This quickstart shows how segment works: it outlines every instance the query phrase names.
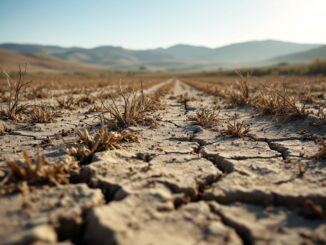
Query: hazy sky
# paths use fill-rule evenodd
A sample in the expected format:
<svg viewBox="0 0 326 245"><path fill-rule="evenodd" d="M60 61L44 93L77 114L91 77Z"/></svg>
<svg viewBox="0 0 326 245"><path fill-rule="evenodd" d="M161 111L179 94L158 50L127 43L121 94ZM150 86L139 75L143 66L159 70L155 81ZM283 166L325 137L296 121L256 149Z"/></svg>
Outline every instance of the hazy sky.
<svg viewBox="0 0 326 245"><path fill-rule="evenodd" d="M235 42L264 39L276 39L299 42L326 43L326 0L171 0L0 0L0 43L9 42L47 44L52 44L64 46L73 46L92 47L100 45L113 45L136 49L162 47L182 43L215 47Z"/></svg>

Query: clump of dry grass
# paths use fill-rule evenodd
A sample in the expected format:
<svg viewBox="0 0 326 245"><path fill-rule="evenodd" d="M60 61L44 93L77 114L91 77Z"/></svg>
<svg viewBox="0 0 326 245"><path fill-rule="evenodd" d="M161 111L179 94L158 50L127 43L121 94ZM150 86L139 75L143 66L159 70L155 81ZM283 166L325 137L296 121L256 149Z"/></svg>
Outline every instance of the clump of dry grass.
<svg viewBox="0 0 326 245"><path fill-rule="evenodd" d="M37 99L35 98L42 99L48 98L50 97L49 90L47 88L43 87L39 87L41 86L34 88L26 95L26 98L31 99Z"/></svg>
<svg viewBox="0 0 326 245"><path fill-rule="evenodd" d="M232 123L229 121L226 126L226 129L222 130L221 133L223 135L230 135L230 136L242 138L242 137L249 136L250 129L250 125L248 125L242 122L237 122L237 115L234 115L233 121Z"/></svg>
<svg viewBox="0 0 326 245"><path fill-rule="evenodd" d="M233 107L238 106L242 106L248 104L250 104L251 98L248 85L249 76L248 73L246 77L245 77L240 73L239 72L240 80L237 84L237 87L227 91L224 94L225 99L227 104Z"/></svg>
<svg viewBox="0 0 326 245"><path fill-rule="evenodd" d="M104 108L104 112L109 114L113 120L112 128L118 129L121 128L126 128L130 126L140 125L149 125L148 119L146 116L146 112L152 111L160 109L162 105L160 99L162 91L155 94L151 96L145 96L142 87L140 93L132 89L122 91L121 85L118 93L119 97L122 101L122 105L118 106L118 98L114 96L109 96L110 102L105 104L102 100L102 104ZM152 123L149 124L152 125Z"/></svg>
<svg viewBox="0 0 326 245"><path fill-rule="evenodd" d="M294 96L290 95L284 87L281 91L275 88L270 90L261 92L256 95L253 103L252 104L257 111L264 115L270 114L278 117L285 116L293 118L306 118L309 114L304 103L303 106L298 99Z"/></svg>
<svg viewBox="0 0 326 245"><path fill-rule="evenodd" d="M299 97L301 102L307 104L316 104L318 102L317 98L313 95L310 87L306 86L302 92L299 91Z"/></svg>
<svg viewBox="0 0 326 245"><path fill-rule="evenodd" d="M89 163L92 159L94 153L103 151L107 150L122 149L121 142L135 142L140 143L137 135L133 133L126 130L119 132L110 132L105 128L103 122L101 128L96 134L90 134L88 130L86 129L82 131L78 130L76 133L79 139L78 140L79 145L70 147L66 149L66 152L77 159L81 164L85 164Z"/></svg>
<svg viewBox="0 0 326 245"><path fill-rule="evenodd" d="M72 173L76 173L79 168L78 164L70 157L66 158L66 160L57 163L48 161L43 154L37 153L36 158L31 158L25 150L23 153L23 160L13 161L6 161L10 171L2 182L0 186L1 188L0 193L10 193L19 191L25 193L29 191L32 186L39 186L43 185L56 186L69 183L69 179Z"/></svg>
<svg viewBox="0 0 326 245"><path fill-rule="evenodd" d="M10 76L7 72L3 71L1 72L5 75L9 89L9 97L7 103L7 108L4 108L6 109L0 111L0 116L4 117L5 119L16 120L18 121L24 119L23 113L27 110L28 105L22 105L21 102L21 97L24 90L31 82L31 81L26 82L25 80L26 70L26 64L24 70L22 70L21 66L19 66L18 77L17 81L13 81Z"/></svg>
<svg viewBox="0 0 326 245"><path fill-rule="evenodd" d="M60 98L62 99L58 98L57 100L58 104L61 109L73 110L78 108L79 107L79 103L77 99L71 96L67 98Z"/></svg>
<svg viewBox="0 0 326 245"><path fill-rule="evenodd" d="M165 109L165 105L163 101L162 102L163 93L160 92L162 91L158 91L155 93L144 97L144 106L146 109L146 111L154 111L161 110Z"/></svg>
<svg viewBox="0 0 326 245"><path fill-rule="evenodd" d="M42 106L36 106L38 107L34 107L32 111L31 109L31 112L29 120L32 123L51 123L56 122L56 118L62 114L59 112L49 110L49 109Z"/></svg>
<svg viewBox="0 0 326 245"><path fill-rule="evenodd" d="M96 99L94 96L88 95L86 95L82 97L77 100L78 106L81 107L93 104L95 103Z"/></svg>
<svg viewBox="0 0 326 245"><path fill-rule="evenodd" d="M194 121L194 123L205 128L213 128L217 127L221 120L219 117L219 113L220 113L219 109L215 106L213 109L209 109L201 108L198 112L197 110L196 114L188 117L189 120Z"/></svg>
<svg viewBox="0 0 326 245"><path fill-rule="evenodd" d="M122 108L118 106L116 98L110 98L110 103L106 104L103 103L103 107L105 108L105 112L110 114L114 121L114 128L125 128L129 126L132 126L140 124L144 122L145 115L146 109L144 101L145 101L143 97L138 95L137 92L126 93L120 92L120 96L123 102Z"/></svg>

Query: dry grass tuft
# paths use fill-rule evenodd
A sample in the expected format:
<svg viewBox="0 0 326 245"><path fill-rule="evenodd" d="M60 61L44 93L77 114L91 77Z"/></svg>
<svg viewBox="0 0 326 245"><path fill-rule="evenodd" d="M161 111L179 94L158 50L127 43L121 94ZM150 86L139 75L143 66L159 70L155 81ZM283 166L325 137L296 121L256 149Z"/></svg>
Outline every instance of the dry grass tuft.
<svg viewBox="0 0 326 245"><path fill-rule="evenodd" d="M278 90L276 88L271 90L262 92L256 95L253 104L254 108L264 115L269 114L279 117L284 116L292 118L306 118L309 114L304 104L302 105L299 100L295 97L290 95L285 88Z"/></svg>
<svg viewBox="0 0 326 245"><path fill-rule="evenodd" d="M14 120L19 121L25 118L22 114L22 113L26 111L28 106L26 105L21 105L21 97L24 90L31 81L27 82L23 79L25 79L26 71L26 64L24 70L22 70L21 66L19 66L18 77L17 81L13 81L10 76L7 72L3 71L1 72L5 75L9 89L9 97L7 103L7 108L3 110L0 111L0 116L4 117L6 119Z"/></svg>
<svg viewBox="0 0 326 245"><path fill-rule="evenodd" d="M237 84L237 88L235 90L234 88L230 90L225 92L224 96L227 104L233 107L238 106L242 106L248 104L250 104L251 100L251 97L249 92L248 83L249 77L248 73L246 77L245 77L240 73L239 72L240 80Z"/></svg>
<svg viewBox="0 0 326 245"><path fill-rule="evenodd" d="M81 107L93 104L96 102L96 98L94 96L88 95L86 95L78 99L77 104L78 102L79 107Z"/></svg>
<svg viewBox="0 0 326 245"><path fill-rule="evenodd" d="M242 138L242 137L249 136L250 126L242 122L237 122L237 115L234 115L234 118L232 123L230 122L228 122L227 127L226 129L221 131L222 135L230 135L230 136Z"/></svg>
<svg viewBox="0 0 326 245"><path fill-rule="evenodd" d="M188 119L195 122L195 124L196 124L205 128L216 128L221 120L219 117L219 113L220 113L219 109L216 107L215 106L212 110L203 108L196 112L197 113L193 116L189 116Z"/></svg>
<svg viewBox="0 0 326 245"><path fill-rule="evenodd" d="M36 107L31 111L31 112L29 121L32 123L51 123L56 122L56 118L62 114L59 112L52 111L47 108L40 106Z"/></svg>
<svg viewBox="0 0 326 245"><path fill-rule="evenodd" d="M69 179L72 173L77 172L79 168L78 164L69 157L65 161L57 163L52 163L48 161L44 155L37 153L36 158L31 158L25 150L23 153L23 161L6 161L10 171L1 184L1 193L10 193L19 191L25 193L29 191L31 186L38 186L43 185L56 186L69 183Z"/></svg>
<svg viewBox="0 0 326 245"><path fill-rule="evenodd" d="M79 107L79 103L78 100L71 96L67 98L57 99L58 104L61 109L74 110L78 108Z"/></svg>
<svg viewBox="0 0 326 245"><path fill-rule="evenodd" d="M102 104L104 108L104 113L109 113L113 120L112 128L117 129L122 128L126 128L130 126L143 125L147 125L149 124L146 116L146 112L158 110L164 108L160 99L163 93L162 91L157 91L154 95L150 96L145 96L142 88L140 92L132 90L127 91L123 91L120 86L120 90L118 93L122 101L122 105L119 106L116 97L110 97L110 102L106 104L102 101Z"/></svg>
<svg viewBox="0 0 326 245"><path fill-rule="evenodd" d="M27 98L32 100L33 99L42 99L49 98L50 96L48 89L44 87L37 87L33 89L26 95L26 99Z"/></svg>
<svg viewBox="0 0 326 245"><path fill-rule="evenodd" d="M71 147L66 149L66 152L70 155L75 157L81 164L85 164L89 163L92 159L94 153L103 151L107 150L122 149L121 142L135 142L140 143L137 135L133 133L126 130L119 132L110 132L105 128L103 122L100 131L92 135L87 129L82 131L78 130L76 133L79 139L78 140L79 145Z"/></svg>
<svg viewBox="0 0 326 245"><path fill-rule="evenodd" d="M144 98L138 95L137 96L137 92L126 93L120 92L120 96L123 102L122 108L118 106L116 98L110 98L110 103L106 104L103 103L103 107L105 108L105 112L110 114L114 121L114 128L125 128L129 126L134 126L143 123L145 115L146 109L144 102Z"/></svg>

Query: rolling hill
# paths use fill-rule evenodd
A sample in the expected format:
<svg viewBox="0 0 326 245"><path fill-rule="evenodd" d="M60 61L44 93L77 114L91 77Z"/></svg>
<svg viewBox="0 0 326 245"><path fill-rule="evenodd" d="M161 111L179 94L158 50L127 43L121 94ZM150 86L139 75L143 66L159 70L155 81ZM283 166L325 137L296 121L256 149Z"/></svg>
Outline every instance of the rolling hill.
<svg viewBox="0 0 326 245"><path fill-rule="evenodd" d="M109 66L114 68L129 67L150 66L153 64L175 63L177 60L173 56L152 50L130 50L119 47L107 46L96 47L98 48L88 49L78 49L70 50L66 52L62 53L54 53L55 56L62 59L82 63L87 63L103 65Z"/></svg>
<svg viewBox="0 0 326 245"><path fill-rule="evenodd" d="M260 61L272 58L276 56L291 54L308 50L321 46L318 44L302 44L272 40L266 40L262 41L252 41L233 44L213 49L199 46L183 45L177 45L164 49L159 49L164 53L169 54L180 59L194 60L202 62L210 63L233 64L240 64Z"/></svg>
<svg viewBox="0 0 326 245"><path fill-rule="evenodd" d="M28 64L28 72L78 72L83 71L90 72L103 71L107 70L107 68L94 65L79 64L68 61L62 60L52 56L44 54L18 54L18 53L2 49L0 49L0 68L9 71L17 71L19 64Z"/></svg>
<svg viewBox="0 0 326 245"><path fill-rule="evenodd" d="M323 49L320 44L302 44L272 40L265 40L261 41L253 41L231 44L223 47L213 48L181 44L172 46L167 48L162 48L142 50L133 50L120 47L110 46L103 46L92 48L81 48L77 47L65 48L57 46L53 46L26 44L0 44L0 48L18 53L35 61L31 62L43 69L52 69L51 64L56 64L53 69L57 70L60 66L59 64L67 64L61 66L65 71L69 66L72 69L82 68L89 69L99 69L99 66L114 69L127 69L136 70L144 68L155 70L192 70L215 69L221 67L233 68L235 67L272 65L277 63L284 62L294 63L301 62L308 62L315 58ZM44 60L45 64L34 60ZM78 67L77 63L85 65ZM1 58L5 63L5 57ZM90 68L89 64L93 64Z"/></svg>
<svg viewBox="0 0 326 245"><path fill-rule="evenodd" d="M313 49L306 51L293 54L289 55L285 55L274 58L271 60L277 63L283 62L290 63L306 63L310 62L314 60L321 59L325 60L326 58L326 45L323 45L323 46Z"/></svg>
<svg viewBox="0 0 326 245"><path fill-rule="evenodd" d="M65 52L71 48L65 48L57 46L42 45L32 44L22 44L8 43L4 43L6 44L1 44L0 47L1 49L5 49L11 51L23 54L39 53L48 54L52 54L56 53Z"/></svg>

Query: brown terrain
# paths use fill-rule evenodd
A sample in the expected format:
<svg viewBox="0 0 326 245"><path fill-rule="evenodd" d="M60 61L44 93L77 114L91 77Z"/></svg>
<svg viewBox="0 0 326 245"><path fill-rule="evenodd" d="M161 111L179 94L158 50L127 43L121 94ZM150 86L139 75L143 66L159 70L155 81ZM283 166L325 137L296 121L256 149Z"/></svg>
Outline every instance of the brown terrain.
<svg viewBox="0 0 326 245"><path fill-rule="evenodd" d="M17 70L17 64L23 64L28 63L28 71L31 72L56 73L61 72L59 73L66 72L77 72L81 71L88 72L101 72L108 70L106 67L97 65L87 64L80 64L69 61L62 60L50 55L33 53L29 54L21 54L4 49L0 49L0 66L2 70L9 71L13 71Z"/></svg>
<svg viewBox="0 0 326 245"><path fill-rule="evenodd" d="M166 76L144 75L107 78L84 78L64 77L34 79L30 84L16 76L12 78L7 77L11 89L3 78L1 84L0 157L0 243L9 244L195 244L326 244L326 77L282 77L270 76L259 78L194 75Z"/></svg>

